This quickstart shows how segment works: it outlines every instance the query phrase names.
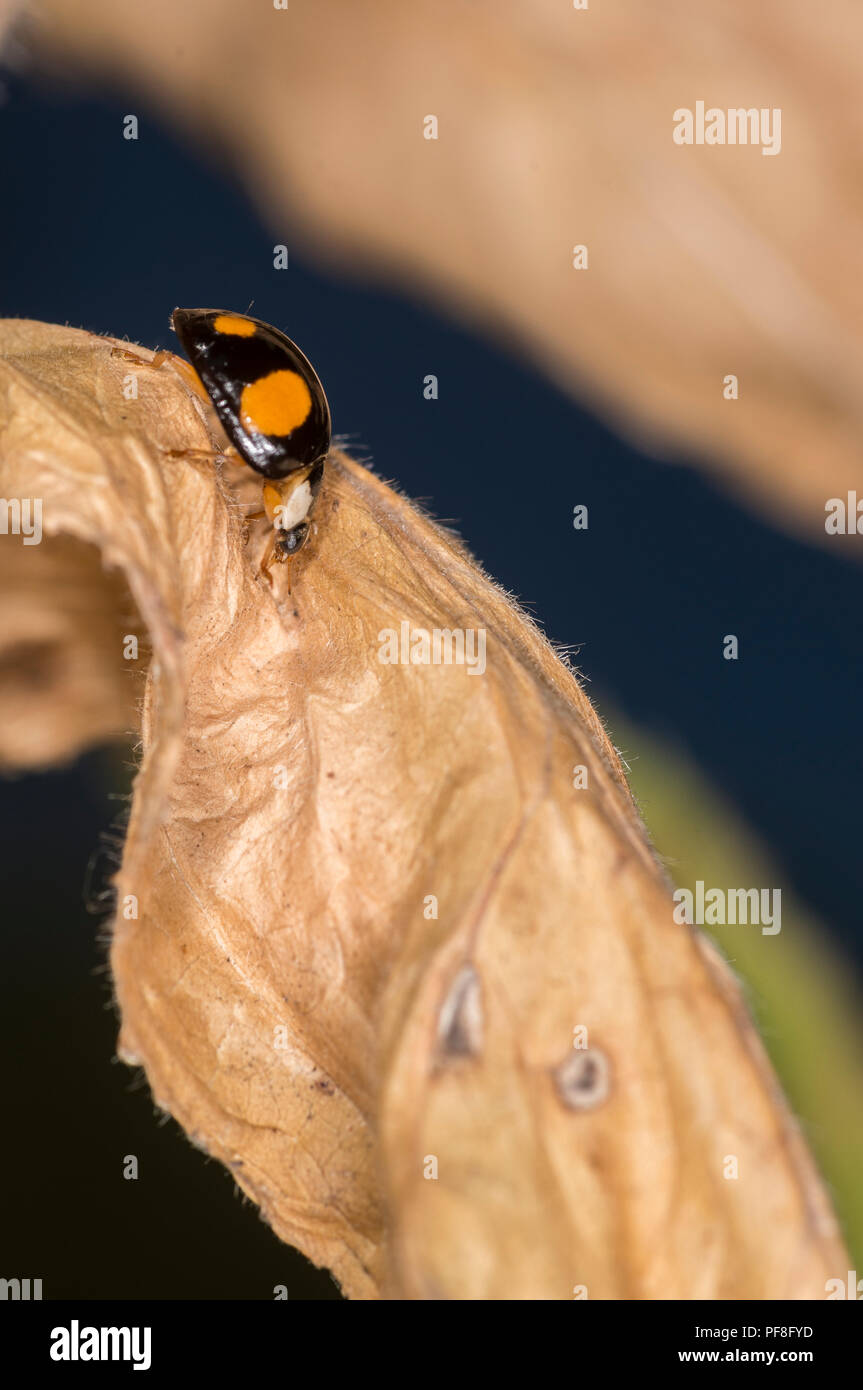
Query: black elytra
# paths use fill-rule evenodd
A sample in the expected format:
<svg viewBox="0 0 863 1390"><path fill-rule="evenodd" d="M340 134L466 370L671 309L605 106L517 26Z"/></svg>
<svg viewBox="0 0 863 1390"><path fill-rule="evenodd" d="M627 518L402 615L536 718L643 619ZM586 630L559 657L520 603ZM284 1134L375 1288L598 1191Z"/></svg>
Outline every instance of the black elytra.
<svg viewBox="0 0 863 1390"><path fill-rule="evenodd" d="M331 419L327 398L315 370L296 344L279 330L255 318L225 310L175 308L171 318L172 327L198 375L233 447L246 463L267 479L284 479L297 470L314 466L309 480L316 493L331 440Z"/></svg>

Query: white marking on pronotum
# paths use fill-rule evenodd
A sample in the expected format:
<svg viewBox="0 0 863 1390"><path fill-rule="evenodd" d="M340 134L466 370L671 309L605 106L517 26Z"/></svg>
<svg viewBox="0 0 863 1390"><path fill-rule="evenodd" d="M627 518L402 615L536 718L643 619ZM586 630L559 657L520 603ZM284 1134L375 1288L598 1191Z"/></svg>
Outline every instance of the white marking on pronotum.
<svg viewBox="0 0 863 1390"><path fill-rule="evenodd" d="M608 1096L610 1088L610 1070L608 1060L604 1053L594 1048L571 1051L565 1061L551 1071L560 1098L567 1107L577 1110L588 1110L600 1105Z"/></svg>
<svg viewBox="0 0 863 1390"><path fill-rule="evenodd" d="M483 1019L479 976L473 966L465 965L460 969L451 986L439 1014L438 1025L438 1042L441 1052L449 1056L473 1056L480 1052L482 1041Z"/></svg>
<svg viewBox="0 0 863 1390"><path fill-rule="evenodd" d="M277 509L278 524L284 531L289 531L306 519L312 504L313 499L310 486L307 480L297 485L287 498Z"/></svg>

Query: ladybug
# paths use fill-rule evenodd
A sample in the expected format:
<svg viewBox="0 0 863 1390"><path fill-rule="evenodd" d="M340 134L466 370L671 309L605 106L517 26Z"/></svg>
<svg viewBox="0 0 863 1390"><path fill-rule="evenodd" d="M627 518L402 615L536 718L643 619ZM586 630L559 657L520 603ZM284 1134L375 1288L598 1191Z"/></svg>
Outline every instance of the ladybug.
<svg viewBox="0 0 863 1390"><path fill-rule="evenodd" d="M307 358L285 334L258 319L224 310L175 308L170 321L236 453L263 478L263 513L275 528L260 568L271 584L270 564L290 562L307 542L311 528L310 519L320 487L331 440L331 418L327 399L319 378Z"/></svg>

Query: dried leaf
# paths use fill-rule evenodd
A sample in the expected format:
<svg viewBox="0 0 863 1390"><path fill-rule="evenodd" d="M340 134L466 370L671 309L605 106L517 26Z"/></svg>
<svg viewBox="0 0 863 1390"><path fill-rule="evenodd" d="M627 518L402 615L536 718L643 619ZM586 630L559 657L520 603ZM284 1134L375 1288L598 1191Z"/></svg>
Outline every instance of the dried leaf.
<svg viewBox="0 0 863 1390"><path fill-rule="evenodd" d="M111 962L122 1016L121 1056L143 1063L158 1102L176 1116L193 1140L228 1166L280 1236L330 1268L354 1298L571 1298L579 1285L593 1298L817 1297L848 1265L828 1204L727 969L691 930L673 924L668 887L648 848L617 759L578 683L523 614L479 572L459 544L354 461L334 454L319 504L316 534L296 565L291 596L280 572L272 594L256 570L265 535L253 524L246 539L237 503L257 491L248 469L164 452L219 447L218 425L171 364L149 365L150 353L61 327L10 321L0 331L0 477L4 497L43 497L47 556L64 536L88 543L123 574L154 649L141 705L143 754L121 870ZM21 599L50 633L92 592L92 554L63 544L69 582L46 587L34 551L9 537ZM484 632L486 664L383 663L388 629L400 637L405 630ZM65 754L98 732L98 719L62 729L79 690L67 664L50 662L36 716ZM108 691L124 657L105 622L89 644L95 679ZM0 757L22 763L17 733L0 717ZM0 716L16 656L0 649ZM102 730L122 727L128 714L101 701ZM736 1155L740 1178L724 1180L726 1155ZM588 1029L588 1050L573 1047L576 1028ZM130 374L138 378L138 399L123 399ZM587 769L587 787L573 786L574 767Z"/></svg>

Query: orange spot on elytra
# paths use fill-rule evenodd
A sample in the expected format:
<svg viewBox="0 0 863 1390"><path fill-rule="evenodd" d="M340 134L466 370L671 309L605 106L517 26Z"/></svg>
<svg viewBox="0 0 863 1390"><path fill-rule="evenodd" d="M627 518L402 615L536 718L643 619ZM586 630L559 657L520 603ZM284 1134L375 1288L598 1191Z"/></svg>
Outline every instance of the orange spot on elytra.
<svg viewBox="0 0 863 1390"><path fill-rule="evenodd" d="M256 324L249 319L238 315L223 314L217 316L213 321L213 330L220 334L233 335L243 337L252 337L256 331Z"/></svg>
<svg viewBox="0 0 863 1390"><path fill-rule="evenodd" d="M267 435L288 435L304 423L311 411L312 397L307 383L298 373L284 369L272 372L246 387L242 394L240 415L242 423L248 428Z"/></svg>

